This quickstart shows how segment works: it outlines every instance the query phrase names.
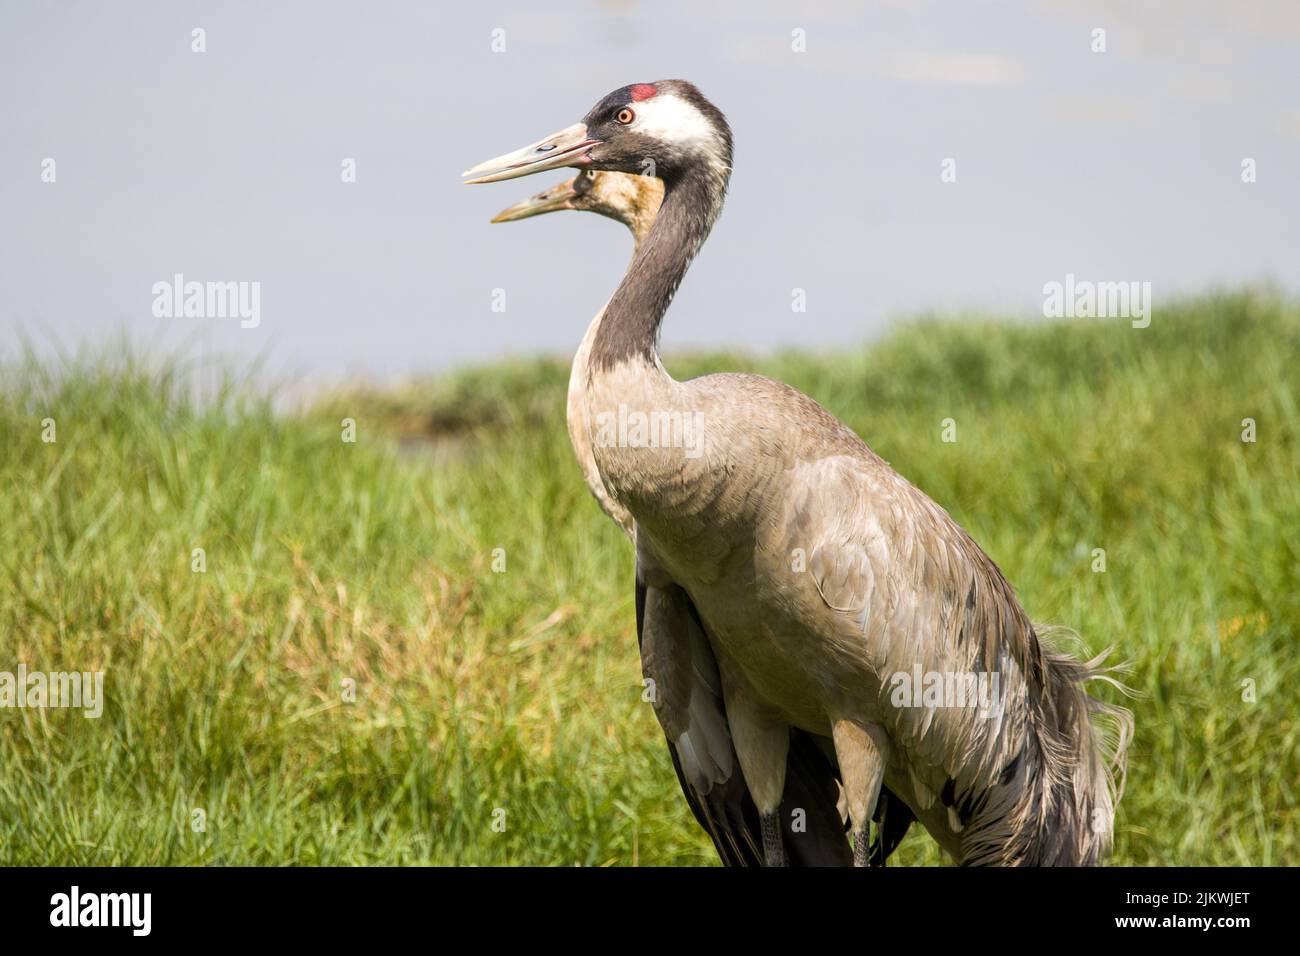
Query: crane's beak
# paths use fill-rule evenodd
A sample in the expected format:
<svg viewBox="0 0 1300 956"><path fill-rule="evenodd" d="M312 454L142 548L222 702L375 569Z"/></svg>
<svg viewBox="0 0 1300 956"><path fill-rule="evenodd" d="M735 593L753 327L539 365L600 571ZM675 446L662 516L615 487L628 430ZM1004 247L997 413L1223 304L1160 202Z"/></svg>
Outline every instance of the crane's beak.
<svg viewBox="0 0 1300 956"><path fill-rule="evenodd" d="M574 187L576 176L534 196L508 207L497 214L490 222L495 223L515 221L551 212L573 208L572 201L578 195Z"/></svg>
<svg viewBox="0 0 1300 956"><path fill-rule="evenodd" d="M501 181L565 166L581 167L592 163L587 153L601 142L588 137L586 124L577 123L522 149L485 161L461 174L471 178L466 180L467 185Z"/></svg>

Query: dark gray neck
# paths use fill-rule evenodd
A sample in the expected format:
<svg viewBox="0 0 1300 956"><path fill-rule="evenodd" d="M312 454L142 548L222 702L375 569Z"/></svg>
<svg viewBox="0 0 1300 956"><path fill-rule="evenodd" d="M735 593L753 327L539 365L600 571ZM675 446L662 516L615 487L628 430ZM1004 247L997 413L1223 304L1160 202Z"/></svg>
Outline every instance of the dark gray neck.
<svg viewBox="0 0 1300 956"><path fill-rule="evenodd" d="M671 180L665 180L665 193L658 217L636 253L622 281L609 302L592 346L591 369L604 371L632 358L655 364L661 322L684 275L714 223L724 201L729 170L713 173L702 165Z"/></svg>

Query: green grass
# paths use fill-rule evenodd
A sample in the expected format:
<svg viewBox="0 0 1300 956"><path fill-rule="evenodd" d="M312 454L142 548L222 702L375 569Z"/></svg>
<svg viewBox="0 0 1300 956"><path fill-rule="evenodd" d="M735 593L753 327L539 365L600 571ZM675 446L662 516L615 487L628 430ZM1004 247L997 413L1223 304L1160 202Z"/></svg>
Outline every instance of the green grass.
<svg viewBox="0 0 1300 956"><path fill-rule="evenodd" d="M463 372L395 394L341 393L310 416L276 416L268 396L235 384L199 404L179 363L100 359L42 366L29 358L0 369L0 670L104 670L108 703L97 721L63 710L0 710L0 864L705 864L714 856L681 800L654 716L640 698L628 546L585 492L562 423L566 362L539 361ZM803 389L850 423L875 449L952 513L1002 566L1034 619L1073 626L1093 649L1113 644L1132 667L1137 728L1113 861L1120 864L1283 864L1300 862L1300 653L1300 314L1294 304L1248 293L1204 297L1158 312L1144 331L1113 321L1037 324L922 322L903 326L874 347L838 355L707 356L668 362L678 378L724 368L761 370ZM914 832L895 857L901 863L940 862L931 840ZM439 435L429 454L409 454L398 438ZM357 442L341 441L342 417L357 419ZM942 419L957 421L957 443L940 441ZM1245 417L1257 421L1258 442L1240 441ZM205 548L207 572L191 571L192 549ZM56 420L57 442L42 442L42 419ZM1106 549L1106 573L1092 572L1093 548ZM203 833L191 828L195 809L207 815Z"/></svg>

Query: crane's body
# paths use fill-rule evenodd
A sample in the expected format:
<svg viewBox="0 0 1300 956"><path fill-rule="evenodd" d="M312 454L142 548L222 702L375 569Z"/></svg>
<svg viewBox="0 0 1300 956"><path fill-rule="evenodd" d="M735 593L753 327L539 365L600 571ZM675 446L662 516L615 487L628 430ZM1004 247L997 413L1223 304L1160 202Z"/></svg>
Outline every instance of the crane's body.
<svg viewBox="0 0 1300 956"><path fill-rule="evenodd" d="M564 165L634 173L650 165L664 181L664 202L620 284L594 325L578 382L577 413L603 492L635 524L638 618L644 669L667 698L656 705L686 789L729 778L731 747L720 748L715 710L700 702L720 698L722 719L760 819L764 862L784 864L789 837L780 810L798 733L827 742L834 755L854 835L854 863L866 865L869 824L883 793L894 792L943 847L964 864L1084 864L1096 862L1109 844L1116 798L1113 773L1122 773L1129 715L1089 697L1084 685L1106 671L1042 649L1034 627L997 567L945 511L888 466L860 438L811 399L770 378L726 373L678 383L662 367L657 352L659 322L722 206L732 162L731 134L723 115L689 83L665 81L628 86L605 97L580 124L470 171L486 183ZM894 695L899 674L997 677L997 701L900 703ZM692 422L691 445L676 441L670 429L610 432L608 423L625 420L629 410L656 422ZM1115 717L1119 738L1109 751L1094 717Z"/></svg>
<svg viewBox="0 0 1300 956"><path fill-rule="evenodd" d="M888 674L913 672L921 648L934 648L921 670L940 673L996 671L1009 700L1024 696L1026 687L1016 648L1032 653L1030 627L996 568L945 513L883 463L864 443L815 403L782 384L755 376L716 375L682 383L622 367L594 377L586 415L593 420L616 403L704 414L704 455L685 463L670 449L596 448L596 459L613 498L636 518L638 572L648 587L682 586L699 612L717 657L728 717L747 778L772 789L754 793L760 807L777 799L789 726L833 740L839 766L878 763L859 794L848 791L850 812L860 828L874 808L874 793L883 779L954 858L964 859L958 794L987 793L1024 742L994 717L967 708L903 710L889 704ZM990 599L1000 599L1011 612L1014 640L995 641L969 633ZM942 573L961 582L946 610L937 587ZM802 424L794 441L781 422L794 407ZM946 765L946 744L962 739L961 761ZM825 501L835 501L833 523L819 523ZM881 728L888 745L877 747L870 729ZM966 596L975 595L977 607L964 608Z"/></svg>

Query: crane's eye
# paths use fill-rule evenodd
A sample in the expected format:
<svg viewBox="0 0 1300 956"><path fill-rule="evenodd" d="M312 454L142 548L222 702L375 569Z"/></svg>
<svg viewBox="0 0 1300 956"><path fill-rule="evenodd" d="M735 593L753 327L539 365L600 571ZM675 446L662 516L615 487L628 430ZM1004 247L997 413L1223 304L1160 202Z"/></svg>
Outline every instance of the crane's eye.
<svg viewBox="0 0 1300 956"><path fill-rule="evenodd" d="M628 125L633 122L635 118L635 114L633 110L627 107L623 107L618 112L615 117L618 123L624 125Z"/></svg>

